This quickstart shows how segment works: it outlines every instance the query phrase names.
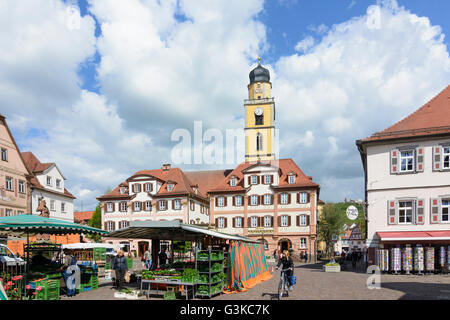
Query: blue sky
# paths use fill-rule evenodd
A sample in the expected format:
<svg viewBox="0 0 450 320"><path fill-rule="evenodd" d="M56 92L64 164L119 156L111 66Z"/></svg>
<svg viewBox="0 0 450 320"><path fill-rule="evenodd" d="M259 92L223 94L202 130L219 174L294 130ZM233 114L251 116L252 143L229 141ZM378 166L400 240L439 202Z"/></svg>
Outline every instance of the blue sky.
<svg viewBox="0 0 450 320"><path fill-rule="evenodd" d="M450 83L449 37L450 29L450 0L385 0L381 1L353 0L165 0L127 0L78 0L35 0L31 2L7 0L10 11L0 11L0 34L0 51L8 54L0 60L0 87L7 88L0 97L2 110L22 151L33 151L42 162L56 162L66 177L69 190L77 197L75 207L94 208L97 197L108 188L113 188L137 170L157 168L170 161L174 145L170 135L178 128L192 129L194 121L203 120L205 128L242 128L243 102L247 94L248 74L261 54L263 64L271 70L273 90L277 106L277 125L280 130L280 158L293 158L305 173L322 185L321 198L326 201L339 201L345 198L360 199L364 197L364 177L360 158L354 141L366 137L396 122L421 106ZM367 28L368 8L379 3L384 23L376 31ZM79 5L81 16L79 28L69 28L63 18L73 3ZM180 165L184 169L207 169L230 168L234 165Z"/></svg>

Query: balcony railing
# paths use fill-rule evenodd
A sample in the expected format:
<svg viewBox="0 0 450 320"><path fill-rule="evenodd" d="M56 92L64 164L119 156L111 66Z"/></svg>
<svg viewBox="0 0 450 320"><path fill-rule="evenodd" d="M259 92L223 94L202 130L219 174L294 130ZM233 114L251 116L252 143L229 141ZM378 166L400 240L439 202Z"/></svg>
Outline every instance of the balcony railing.
<svg viewBox="0 0 450 320"><path fill-rule="evenodd" d="M271 98L253 99L248 99L244 100L244 104L247 105L263 104L270 103L274 103L274 99L272 96Z"/></svg>

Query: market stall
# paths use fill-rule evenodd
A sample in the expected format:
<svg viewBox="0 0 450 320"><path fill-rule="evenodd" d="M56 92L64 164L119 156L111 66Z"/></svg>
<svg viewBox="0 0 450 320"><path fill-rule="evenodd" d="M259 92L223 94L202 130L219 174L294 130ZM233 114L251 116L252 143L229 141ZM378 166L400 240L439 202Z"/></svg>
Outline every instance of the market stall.
<svg viewBox="0 0 450 320"><path fill-rule="evenodd" d="M152 239L152 253L159 252L159 244L161 240L172 240L171 252L173 262L159 267L153 270L143 270L141 277L141 290L147 285L147 297L151 292L155 293L164 292L166 298L174 298L177 290L184 293L186 297L209 298L217 294L239 292L271 277L264 253L263 244L245 237L223 233L197 226L184 224L177 221L136 221L131 223L129 227L110 233L106 237L133 239ZM154 259L158 257L153 254Z"/></svg>
<svg viewBox="0 0 450 320"><path fill-rule="evenodd" d="M17 299L57 300L59 297L61 285L61 255L55 255L55 253L61 253L62 248L59 244L47 242L30 243L29 240L30 235L43 234L55 235L76 234L107 234L107 232L102 230L83 225L73 223L34 215L17 215L19 216L5 217L0 218L0 235L20 237L26 236L27 242L24 248L26 265L24 274L15 276L16 280L8 285L7 294Z"/></svg>

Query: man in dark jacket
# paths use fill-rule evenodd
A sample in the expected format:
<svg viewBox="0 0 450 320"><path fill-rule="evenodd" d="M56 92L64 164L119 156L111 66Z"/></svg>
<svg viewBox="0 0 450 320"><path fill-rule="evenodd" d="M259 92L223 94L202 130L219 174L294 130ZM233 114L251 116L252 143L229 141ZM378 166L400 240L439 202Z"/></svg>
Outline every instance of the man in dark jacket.
<svg viewBox="0 0 450 320"><path fill-rule="evenodd" d="M120 249L117 255L114 259L112 265L112 269L115 270L116 282L115 280L116 288L118 289L122 289L124 280L125 274L128 270L128 266L126 258L123 251L121 250Z"/></svg>

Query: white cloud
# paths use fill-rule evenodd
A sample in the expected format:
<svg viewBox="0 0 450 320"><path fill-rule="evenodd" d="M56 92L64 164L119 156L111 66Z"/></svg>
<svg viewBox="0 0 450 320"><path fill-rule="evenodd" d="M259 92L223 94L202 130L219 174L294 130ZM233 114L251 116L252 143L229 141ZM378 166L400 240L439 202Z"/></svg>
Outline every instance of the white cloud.
<svg viewBox="0 0 450 320"><path fill-rule="evenodd" d="M296 47L295 45L295 50L299 52L305 52L314 45L315 41L313 37L309 36L306 37L306 38L297 43Z"/></svg>
<svg viewBox="0 0 450 320"><path fill-rule="evenodd" d="M256 57L270 46L266 41L266 26L257 19L263 8L263 0L233 1L186 0L178 1L137 0L119 1L112 0L90 1L92 10L101 25L102 35L96 43L94 20L87 16L81 19L80 29L69 30L64 19L67 7L61 1L35 0L31 4L15 1L0 1L8 10L0 10L0 104L20 143L33 152L43 161L55 161L68 179L69 189L85 204L95 206L95 198L138 170L156 168L170 160L172 130L176 128L192 129L194 120L204 120L204 130L213 127L221 129L242 127L243 101L247 96L248 73L255 64ZM361 161L354 141L383 129L413 111L450 83L450 60L440 27L432 26L428 18L418 17L392 2L386 2L380 13L379 28L368 28L367 16L357 17L329 28L324 25L309 28L323 36L321 40L300 45L298 49L303 53L282 57L271 66L262 61L270 69L277 110L277 125L281 134L281 157L293 157L306 173L322 184L321 197L326 200L340 200L345 197L362 198L364 190ZM77 72L79 65L92 56L97 47L102 62L98 68L100 95L81 90ZM43 129L43 135L31 137L26 135L29 128Z"/></svg>

